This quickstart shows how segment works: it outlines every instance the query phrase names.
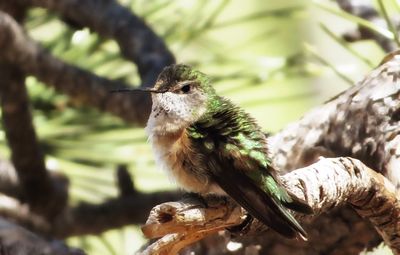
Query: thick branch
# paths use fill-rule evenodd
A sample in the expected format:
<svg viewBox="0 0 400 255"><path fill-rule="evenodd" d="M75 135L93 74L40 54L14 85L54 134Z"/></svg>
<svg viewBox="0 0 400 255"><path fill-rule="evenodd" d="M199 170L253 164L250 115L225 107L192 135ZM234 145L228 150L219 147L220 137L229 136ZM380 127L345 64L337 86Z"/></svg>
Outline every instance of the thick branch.
<svg viewBox="0 0 400 255"><path fill-rule="evenodd" d="M24 82L25 77L18 68L8 63L3 62L0 66L1 71L0 76L0 94L3 124L7 140L11 150L11 159L18 175L19 181L23 188L23 197L33 210L48 215L55 215L62 209L66 201L66 192L61 192L57 191L46 169L43 155L37 140L36 134L33 126L28 97ZM58 201L52 204L51 201ZM58 196L62 193L64 196Z"/></svg>
<svg viewBox="0 0 400 255"><path fill-rule="evenodd" d="M24 199L31 207L35 211L52 217L59 213L65 206L67 199L67 194L65 188L54 185L46 169L45 164L44 156L39 145L33 125L28 96L27 91L24 84L25 76L20 69L16 66L3 59L0 59L0 99L2 114L2 121L7 140L11 150L11 159L16 169L20 185L22 185L22 194ZM12 11L12 4L5 6L7 10ZM14 9L21 9L20 7L14 6ZM21 19L22 15L16 15Z"/></svg>
<svg viewBox="0 0 400 255"><path fill-rule="evenodd" d="M395 254L400 254L400 238L397 234L400 230L400 203L396 197L394 186L382 176L367 167L357 160L349 158L339 158L335 159L323 159L310 166L291 172L281 177L287 189L302 198L306 199L317 215L348 202L355 206L358 213L372 222ZM205 236L227 227L236 225L243 220L244 215L240 207L233 203L229 204L224 199L218 203L213 199L206 202L212 205L205 207L198 203L194 206L183 202L161 204L153 209L147 223L143 228L145 235L149 238L165 236L144 250L143 254L174 254L184 246ZM259 227L253 227L250 231L259 232ZM301 216L296 215L299 219Z"/></svg>
<svg viewBox="0 0 400 255"><path fill-rule="evenodd" d="M31 0L18 0L19 4L43 7L56 12L74 23L89 27L101 35L108 38L114 38L119 45L122 55L136 63L144 86L151 86L162 69L166 66L174 63L175 59L164 43L143 21L128 10L113 0L93 0L85 1L71 0L53 1ZM69 95L75 100L85 104L90 105L109 112L121 117L127 121L143 125L147 119L150 108L150 96L141 94L108 94L111 89L126 87L126 85L110 81L87 72L73 66L64 64L33 44L31 40L26 39L21 42L33 45L16 45L14 54L25 61L19 63L25 71L35 76L47 84L52 85L58 90Z"/></svg>
<svg viewBox="0 0 400 255"><path fill-rule="evenodd" d="M363 85L368 88L363 89L360 84L328 103L319 110L315 110L299 122L280 133L271 140L272 151L275 156L277 164L284 170L290 170L311 163L320 155L347 155L360 158L370 166L388 176L390 180L394 181L398 180L395 169L399 166L398 136L398 128L399 113L397 101L399 97L397 85L393 86L397 71L393 71L397 64L393 61L390 66L382 67L367 79ZM357 239L358 235L354 236L354 232L345 231L337 234L338 240ZM335 246L340 248L343 242L335 242L319 251L330 251ZM329 222L323 229L330 229L333 221ZM334 218L335 226L344 223ZM78 73L86 77L85 73L70 71L73 75ZM343 224L355 225L353 221L347 221ZM132 113L127 111L120 114L125 116ZM361 224L362 227L357 229L365 230L365 224ZM10 45L5 45L6 51L10 49ZM5 35L0 32L0 46L1 44L1 37ZM296 250L300 251L305 247L301 247ZM34 63L40 65L40 60ZM52 77L57 80L58 75ZM75 80L79 82L78 75ZM371 239L365 239L364 243Z"/></svg>
<svg viewBox="0 0 400 255"><path fill-rule="evenodd" d="M399 84L400 72L400 55L391 55L389 59L354 86L328 101L323 105L314 109L308 113L299 121L290 125L269 139L270 149L273 161L277 168L284 172L311 164L320 156L347 156L359 159L368 166L384 175L398 188L400 187L400 178L398 171L400 164L400 124L400 88Z"/></svg>
<svg viewBox="0 0 400 255"><path fill-rule="evenodd" d="M156 192L148 194L136 192L132 195L128 195L108 200L100 204L83 203L72 208L67 209L63 214L58 216L51 224L45 219L39 215L32 213L22 204L15 200L0 197L0 215L4 217L9 218L18 223L37 233L58 238L65 238L71 236L94 234L98 234L107 230L121 227L132 224L141 224L146 221L146 216L153 206L167 201L180 199L182 195L180 192L172 191L165 191L161 192Z"/></svg>

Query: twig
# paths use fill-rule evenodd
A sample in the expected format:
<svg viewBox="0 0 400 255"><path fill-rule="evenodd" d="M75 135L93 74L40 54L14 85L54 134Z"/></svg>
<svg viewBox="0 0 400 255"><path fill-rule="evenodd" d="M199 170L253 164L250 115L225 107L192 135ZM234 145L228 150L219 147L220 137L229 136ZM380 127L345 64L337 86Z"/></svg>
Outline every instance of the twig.
<svg viewBox="0 0 400 255"><path fill-rule="evenodd" d="M337 35L333 32L326 26L322 23L319 23L320 26L323 31L340 45L350 53L362 61L367 65L372 68L373 68L377 65L373 63L371 63L373 62L361 54L359 53L351 47L348 44L344 39Z"/></svg>
<svg viewBox="0 0 400 255"><path fill-rule="evenodd" d="M383 0L378 0L379 7L383 15L386 22L387 26L392 32L394 37L394 42L398 45L396 46L400 47L400 42L398 32L396 27L393 23L392 19L390 18L388 13L387 12L385 5L382 1Z"/></svg>
<svg viewBox="0 0 400 255"><path fill-rule="evenodd" d="M374 7L372 1L368 0L363 1L347 0L337 0L339 7L344 10L344 11L362 19L363 20L370 23L371 26L364 26L360 23L356 31L352 31L348 32L343 36L346 41L352 42L362 40L373 39L386 53L391 52L397 49L397 46L393 39L399 35L394 31L397 31L397 26L400 24L397 20L396 22L392 21L390 23L393 27L390 29L393 36L384 35L378 31L374 31L373 28L381 28L381 32L384 28L388 32L390 31L386 29L389 23L385 22L385 21Z"/></svg>
<svg viewBox="0 0 400 255"><path fill-rule="evenodd" d="M328 62L325 58L321 57L313 47L307 44L306 43L305 47L308 52L315 58L320 62L331 69L335 74L346 82L350 85L354 85L354 81L353 81L343 73L336 68L335 66Z"/></svg>

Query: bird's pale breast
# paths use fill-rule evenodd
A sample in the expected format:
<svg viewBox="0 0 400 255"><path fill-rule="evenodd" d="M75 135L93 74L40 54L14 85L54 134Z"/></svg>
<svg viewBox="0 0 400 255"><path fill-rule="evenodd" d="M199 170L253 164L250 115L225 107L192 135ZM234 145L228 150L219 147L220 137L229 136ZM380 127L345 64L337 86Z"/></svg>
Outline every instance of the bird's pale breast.
<svg viewBox="0 0 400 255"><path fill-rule="evenodd" d="M204 194L208 193L225 194L217 185L213 183L207 175L198 169L200 163L196 154L196 152L192 151L190 147L190 141L185 132L180 132L182 133L171 135L152 135L150 138L157 163L160 166L167 171L167 172L179 186L187 191Z"/></svg>

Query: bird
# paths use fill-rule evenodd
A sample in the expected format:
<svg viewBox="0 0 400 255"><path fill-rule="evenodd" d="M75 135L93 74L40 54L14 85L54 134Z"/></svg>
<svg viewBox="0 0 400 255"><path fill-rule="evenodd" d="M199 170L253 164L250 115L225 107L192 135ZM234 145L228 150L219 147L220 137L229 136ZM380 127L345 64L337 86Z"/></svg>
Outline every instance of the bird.
<svg viewBox="0 0 400 255"><path fill-rule="evenodd" d="M307 239L307 233L293 216L289 209L306 214L312 214L312 208L304 201L288 191L281 183L268 151L267 137L261 128L249 114L226 98L218 95L212 85L211 79L205 74L187 65L181 64L174 64L163 69L152 88L139 89L151 93L152 107L145 129L147 133L154 152L156 163L166 170L179 187L186 191L196 193L201 196L212 195L229 197L241 206L253 217L285 237Z"/></svg>

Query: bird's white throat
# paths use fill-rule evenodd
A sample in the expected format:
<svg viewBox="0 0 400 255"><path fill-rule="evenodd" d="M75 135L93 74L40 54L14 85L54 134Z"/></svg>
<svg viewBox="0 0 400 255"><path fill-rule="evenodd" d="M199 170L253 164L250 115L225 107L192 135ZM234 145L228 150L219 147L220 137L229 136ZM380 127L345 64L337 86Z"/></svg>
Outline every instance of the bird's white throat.
<svg viewBox="0 0 400 255"><path fill-rule="evenodd" d="M146 127L146 131L150 138L152 135L161 135L172 134L180 131L187 127L196 121L206 110L204 103L207 99L205 97L181 95L170 92L164 92L166 93L152 94L152 100L153 104L151 113Z"/></svg>

